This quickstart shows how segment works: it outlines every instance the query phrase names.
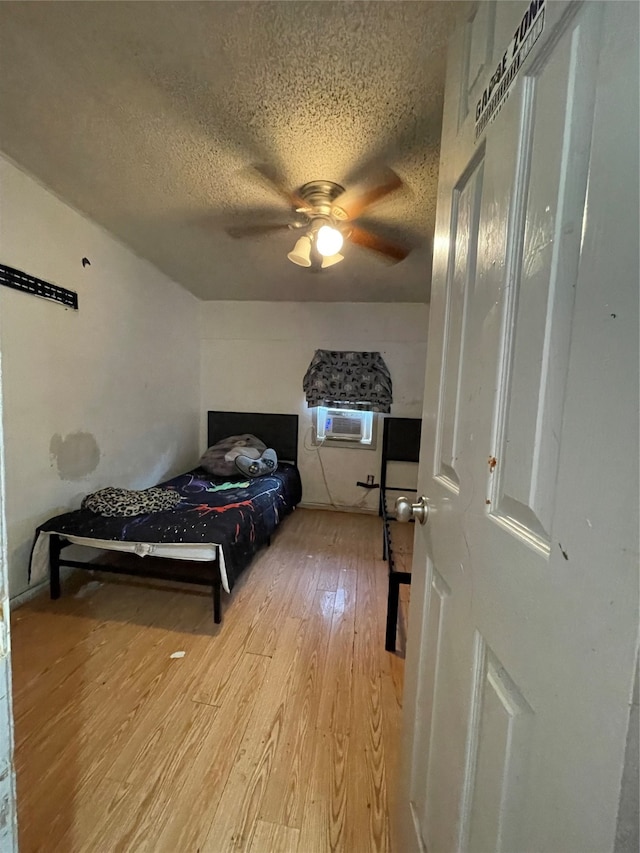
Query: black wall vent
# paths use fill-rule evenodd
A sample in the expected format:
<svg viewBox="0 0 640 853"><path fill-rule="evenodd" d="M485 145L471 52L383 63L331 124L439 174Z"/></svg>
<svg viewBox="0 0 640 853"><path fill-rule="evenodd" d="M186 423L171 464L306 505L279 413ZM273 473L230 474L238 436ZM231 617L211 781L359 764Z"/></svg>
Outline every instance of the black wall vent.
<svg viewBox="0 0 640 853"><path fill-rule="evenodd" d="M78 298L77 293L47 282L4 264L0 264L0 284L18 290L61 303L76 310L78 309Z"/></svg>

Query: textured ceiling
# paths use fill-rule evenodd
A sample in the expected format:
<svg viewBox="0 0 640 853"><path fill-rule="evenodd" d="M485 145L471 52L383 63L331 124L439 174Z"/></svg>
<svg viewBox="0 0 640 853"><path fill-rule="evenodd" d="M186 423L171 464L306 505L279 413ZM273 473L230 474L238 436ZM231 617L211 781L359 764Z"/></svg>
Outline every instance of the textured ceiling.
<svg viewBox="0 0 640 853"><path fill-rule="evenodd" d="M446 44L459 4L441 2L0 2L0 149L48 187L202 299L350 301L427 301L430 281L430 246L433 234ZM288 230L235 241L223 228L256 210L255 222L286 218L290 207L249 168L263 162L279 170L291 189L314 179L332 180L352 188L371 163L381 161L395 168L406 187L380 203L369 216L386 236L403 235L415 248L405 260L393 267L362 247L347 245L343 263L318 273L294 266L286 258L298 235Z"/></svg>

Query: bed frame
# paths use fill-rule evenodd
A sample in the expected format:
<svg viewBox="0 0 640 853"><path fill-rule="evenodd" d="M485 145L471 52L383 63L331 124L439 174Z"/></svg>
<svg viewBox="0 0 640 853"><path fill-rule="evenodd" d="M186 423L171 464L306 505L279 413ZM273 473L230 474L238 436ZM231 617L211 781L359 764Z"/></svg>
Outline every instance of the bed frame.
<svg viewBox="0 0 640 853"><path fill-rule="evenodd" d="M399 597L399 584L411 584L411 573L406 571L396 571L390 522L395 519L393 512L396 497L403 493L417 493L415 488L392 486L387 485L388 464L392 462L419 462L421 427L421 419L411 418L397 418L387 417L384 421L381 471L380 482L380 500L379 513L383 521L383 558L388 564L388 591L385 650L395 652L396 643Z"/></svg>
<svg viewBox="0 0 640 853"><path fill-rule="evenodd" d="M190 570L184 573L172 570L170 561L165 558L140 557L129 552L119 565L66 559L61 552L72 543L57 534L51 534L49 538L50 593L51 599L58 599L61 594L60 570L62 566L187 583L210 586L212 591L214 623L219 624L221 620L221 580L218 559L206 562L184 561ZM276 450L279 460L297 463L298 439L298 415L209 411L207 419L208 434L207 447L211 446L221 439L230 435L249 433L257 435L267 446ZM270 538L264 544L270 544Z"/></svg>

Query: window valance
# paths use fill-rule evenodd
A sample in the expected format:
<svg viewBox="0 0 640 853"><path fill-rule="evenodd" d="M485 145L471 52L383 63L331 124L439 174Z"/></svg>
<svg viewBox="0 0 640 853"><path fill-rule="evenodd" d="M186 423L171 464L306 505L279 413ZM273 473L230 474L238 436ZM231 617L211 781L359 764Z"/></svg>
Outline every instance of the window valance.
<svg viewBox="0 0 640 853"><path fill-rule="evenodd" d="M341 351L316 350L303 381L303 387L309 407L322 406L361 409L389 413L392 400L392 380L387 366L379 352Z"/></svg>

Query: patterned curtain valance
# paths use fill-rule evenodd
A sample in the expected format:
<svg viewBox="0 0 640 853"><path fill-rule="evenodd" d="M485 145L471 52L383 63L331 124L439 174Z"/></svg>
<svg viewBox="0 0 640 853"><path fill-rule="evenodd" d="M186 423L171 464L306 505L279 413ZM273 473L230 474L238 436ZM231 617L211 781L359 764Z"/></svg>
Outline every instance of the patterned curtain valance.
<svg viewBox="0 0 640 853"><path fill-rule="evenodd" d="M392 400L392 382L388 368L379 352L361 352L317 350L303 379L303 387L309 407L322 406L355 408L385 413L389 413Z"/></svg>

